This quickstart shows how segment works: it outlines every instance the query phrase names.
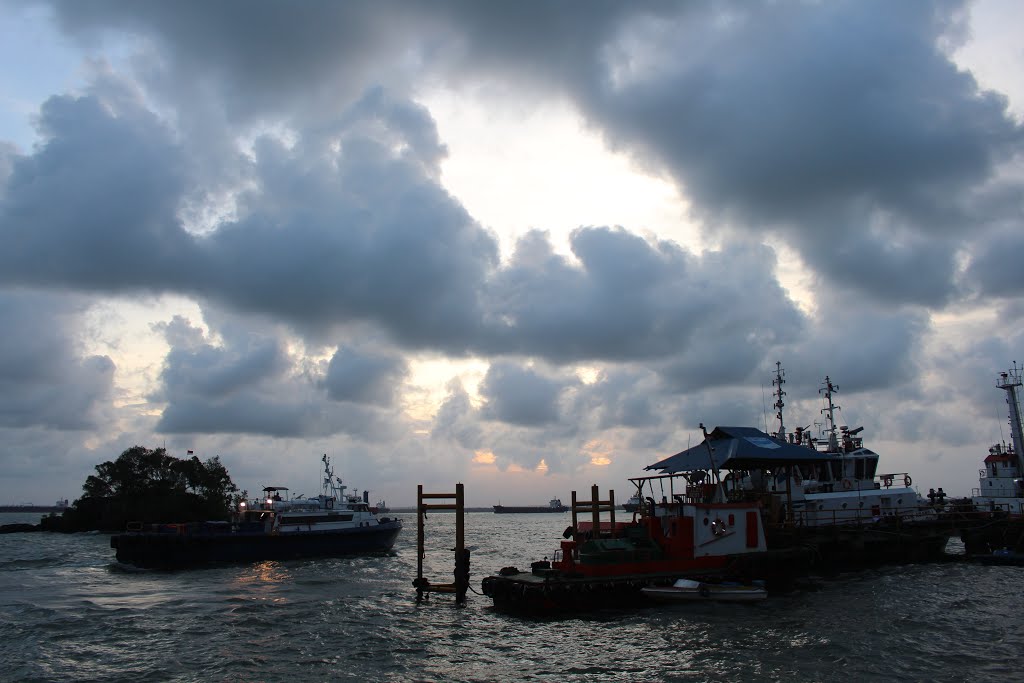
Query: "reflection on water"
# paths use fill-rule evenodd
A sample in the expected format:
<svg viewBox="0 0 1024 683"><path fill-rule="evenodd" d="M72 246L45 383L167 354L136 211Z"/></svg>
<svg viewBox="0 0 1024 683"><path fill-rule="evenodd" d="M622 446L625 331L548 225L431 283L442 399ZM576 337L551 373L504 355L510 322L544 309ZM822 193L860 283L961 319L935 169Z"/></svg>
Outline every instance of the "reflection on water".
<svg viewBox="0 0 1024 683"><path fill-rule="evenodd" d="M293 572L281 562L273 561L264 561L238 571L237 575L233 579L232 584L238 588L238 598L249 600L263 600L277 602L287 602L287 595L281 593L282 587L294 580Z"/></svg>
<svg viewBox="0 0 1024 683"><path fill-rule="evenodd" d="M232 565L177 572L131 570L115 563L108 536L15 534L0 538L0 661L11 664L0 675L3 680L205 681L210 680L448 680L671 681L856 680L1013 681L1016 654L1024 651L1022 581L1024 569L951 563L884 569L823 582L821 591L778 596L754 605L672 605L633 612L615 611L543 621L527 620L495 612L487 599L471 592L467 606L456 608L450 596L438 595L417 606L412 581L416 573L415 515L402 515L407 525L392 555ZM524 566L556 549L567 516L471 514L467 521L467 545L476 547L472 557L473 587L477 591L482 577L508 565ZM454 515L436 514L429 518L424 573L435 582L450 581L453 571Z"/></svg>

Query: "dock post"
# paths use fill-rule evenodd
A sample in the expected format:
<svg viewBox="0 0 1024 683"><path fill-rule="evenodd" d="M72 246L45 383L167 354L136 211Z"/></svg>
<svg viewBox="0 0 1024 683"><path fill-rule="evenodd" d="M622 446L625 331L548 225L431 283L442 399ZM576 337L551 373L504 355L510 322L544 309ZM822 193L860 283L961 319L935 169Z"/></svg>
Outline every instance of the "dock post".
<svg viewBox="0 0 1024 683"><path fill-rule="evenodd" d="M417 592L417 602L423 601L424 595L434 592L455 593L457 605L465 604L466 592L469 588L470 568L470 552L465 546L465 522L464 487L462 483L457 483L455 493L424 493L422 484L417 487L417 578L412 582ZM423 561L425 557L425 524L427 510L454 510L456 515L455 567L453 584L433 584L423 576ZM431 499L455 499L450 503L424 503Z"/></svg>
<svg viewBox="0 0 1024 683"><path fill-rule="evenodd" d="M602 535L600 517L602 512L608 511L610 515L610 524L607 536L614 537L618 536L615 521L615 513L614 490L608 490L609 500L599 500L599 488L596 484L591 486L591 501L578 501L576 491L571 492L572 527L575 540L579 543L582 537L578 529L578 513L584 513L589 512L591 517L591 538L598 538Z"/></svg>
<svg viewBox="0 0 1024 683"><path fill-rule="evenodd" d="M578 536L577 497L576 491L574 489L571 493L571 520L573 533ZM577 536L576 540L579 540Z"/></svg>
<svg viewBox="0 0 1024 683"><path fill-rule="evenodd" d="M464 490L463 483L456 483L456 534L454 584L457 604L464 604L466 599L466 593L469 586L470 570L470 551L465 548L465 541Z"/></svg>
<svg viewBox="0 0 1024 683"><path fill-rule="evenodd" d="M422 502L423 498L423 484L417 486L417 577L413 584L417 589L417 602L421 601L423 597L423 586L424 582L423 571L423 563L425 552L425 537L424 528L425 510Z"/></svg>

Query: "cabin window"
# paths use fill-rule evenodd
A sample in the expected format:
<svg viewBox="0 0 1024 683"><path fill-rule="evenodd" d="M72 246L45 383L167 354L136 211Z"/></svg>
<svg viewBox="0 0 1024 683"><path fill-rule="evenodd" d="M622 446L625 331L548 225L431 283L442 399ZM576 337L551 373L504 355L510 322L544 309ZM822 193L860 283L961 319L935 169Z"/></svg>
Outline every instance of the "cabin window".
<svg viewBox="0 0 1024 683"><path fill-rule="evenodd" d="M866 458L865 461L865 479L874 479L876 473L878 462L877 458Z"/></svg>
<svg viewBox="0 0 1024 683"><path fill-rule="evenodd" d="M843 468L842 470L843 463L840 461L836 461L831 463L831 471L833 480L838 481L844 478Z"/></svg>
<svg viewBox="0 0 1024 683"><path fill-rule="evenodd" d="M856 458L854 461L854 478L860 480L865 479L865 474L864 459L860 458Z"/></svg>
<svg viewBox="0 0 1024 683"><path fill-rule="evenodd" d="M315 524L323 522L346 521L350 521L354 518L352 514L342 514L332 513L327 520L321 516L302 516L294 515L282 516L281 523L288 525L304 525Z"/></svg>

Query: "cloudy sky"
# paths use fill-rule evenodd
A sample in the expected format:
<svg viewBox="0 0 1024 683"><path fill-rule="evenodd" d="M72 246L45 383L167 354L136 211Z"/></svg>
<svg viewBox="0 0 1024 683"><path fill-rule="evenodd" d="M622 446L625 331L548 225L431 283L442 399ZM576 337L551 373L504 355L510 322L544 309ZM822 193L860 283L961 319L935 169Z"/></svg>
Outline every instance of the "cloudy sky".
<svg viewBox="0 0 1024 683"><path fill-rule="evenodd" d="M827 374L839 386L840 423L859 427L889 472L910 472L918 485L969 495L988 446L1009 437L997 373L1024 358L1024 55L1019 38L1024 12L1014 0L911 2L375 2L371 3L40 1L0 1L0 372L0 503L76 499L92 467L137 444L222 459L238 485L253 492L270 483L316 494L322 453L330 454L346 482L397 505L414 503L416 483L438 492L464 481L470 504L537 503L597 484L623 495L643 467L701 440L698 424L775 427L771 379L777 360L786 369L786 426L821 423L819 388Z"/></svg>

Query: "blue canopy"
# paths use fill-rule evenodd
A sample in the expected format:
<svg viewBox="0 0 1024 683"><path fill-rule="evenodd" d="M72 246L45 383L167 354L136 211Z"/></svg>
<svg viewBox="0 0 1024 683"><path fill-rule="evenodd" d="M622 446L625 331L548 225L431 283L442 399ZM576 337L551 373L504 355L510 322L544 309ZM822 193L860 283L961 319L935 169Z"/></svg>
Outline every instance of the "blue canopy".
<svg viewBox="0 0 1024 683"><path fill-rule="evenodd" d="M786 442L755 428L743 427L716 427L702 443L646 467L645 470L658 470L667 474L700 470L719 469L744 469L769 468L784 465L824 462L835 459L835 454L819 452L809 447Z"/></svg>

